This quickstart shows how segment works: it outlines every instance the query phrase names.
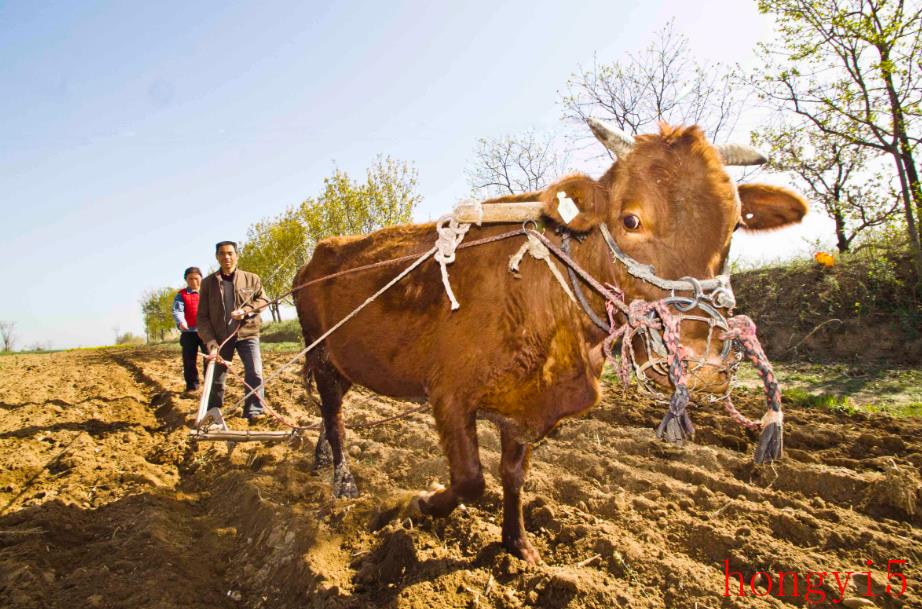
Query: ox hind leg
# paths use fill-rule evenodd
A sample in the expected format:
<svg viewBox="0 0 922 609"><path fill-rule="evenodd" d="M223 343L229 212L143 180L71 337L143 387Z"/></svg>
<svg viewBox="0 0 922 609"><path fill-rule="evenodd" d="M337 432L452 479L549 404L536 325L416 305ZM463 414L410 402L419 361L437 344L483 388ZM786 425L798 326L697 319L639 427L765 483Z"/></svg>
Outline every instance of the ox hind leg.
<svg viewBox="0 0 922 609"><path fill-rule="evenodd" d="M530 543L524 525L521 491L528 468L531 446L519 440L518 436L509 424L500 424L499 429L501 436L501 454L500 471L503 488L503 509L502 542L507 551L531 564L540 563L540 555Z"/></svg>
<svg viewBox="0 0 922 609"><path fill-rule="evenodd" d="M308 373L313 376L321 401L321 410L323 425L315 452L315 471L333 462L333 495L338 498L347 497L356 497L358 492L354 479L348 467L344 451L345 430L342 415L342 398L352 385L329 361L325 355L324 346L320 347L308 355L307 367Z"/></svg>
<svg viewBox="0 0 922 609"><path fill-rule="evenodd" d="M435 419L443 450L449 462L450 476L450 486L433 492L422 493L415 500L420 511L427 515L441 517L447 516L459 503L473 501L482 496L485 486L479 455L479 449L476 431L476 412L458 407L459 405L450 401L436 400L434 404Z"/></svg>

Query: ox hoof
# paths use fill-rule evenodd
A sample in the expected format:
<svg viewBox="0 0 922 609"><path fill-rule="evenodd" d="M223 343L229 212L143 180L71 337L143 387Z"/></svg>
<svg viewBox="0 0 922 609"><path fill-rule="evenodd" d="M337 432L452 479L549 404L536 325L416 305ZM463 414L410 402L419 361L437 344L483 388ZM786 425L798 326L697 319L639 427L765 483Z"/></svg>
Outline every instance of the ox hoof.
<svg viewBox="0 0 922 609"><path fill-rule="evenodd" d="M322 438L321 437L315 450L315 458L312 472L315 476L322 470L326 469L333 466L333 456L332 449L328 441Z"/></svg>
<svg viewBox="0 0 922 609"><path fill-rule="evenodd" d="M354 498L358 496L358 490L354 478L348 468L343 466L334 469L333 492L335 498Z"/></svg>
<svg viewBox="0 0 922 609"><path fill-rule="evenodd" d="M531 544L527 539L521 538L516 540L504 541L504 546L509 553L524 561L530 565L537 565L542 562L540 554Z"/></svg>

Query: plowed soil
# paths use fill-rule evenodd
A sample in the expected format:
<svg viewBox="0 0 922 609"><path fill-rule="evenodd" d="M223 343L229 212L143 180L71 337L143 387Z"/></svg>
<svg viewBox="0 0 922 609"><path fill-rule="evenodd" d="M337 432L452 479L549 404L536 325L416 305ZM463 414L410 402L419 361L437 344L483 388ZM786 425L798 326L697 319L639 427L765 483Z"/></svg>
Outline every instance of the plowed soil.
<svg viewBox="0 0 922 609"><path fill-rule="evenodd" d="M696 442L674 447L655 440L652 429L662 416L664 406L613 385L590 417L568 422L535 449L525 494L527 527L545 562L530 568L500 548L501 487L497 476L499 437L490 423L480 423L480 439L489 488L484 498L442 520L385 518L408 494L446 480L447 468L428 412L348 434L350 464L362 495L349 501L331 498L331 470L312 476L314 433L306 432L302 446L239 444L229 455L226 443L190 445L187 436L198 398L183 395L178 352L139 348L0 357L0 607L587 607L676 608L841 606L833 600L868 597L879 607L922 607L922 494L922 424L919 420L845 414L787 406L786 459L772 467L755 467L750 460L755 436L739 428L716 406L695 407ZM269 387L269 402L302 419L316 416L294 366ZM392 416L414 406L358 390L348 394L346 424ZM764 410L759 392L744 389L735 402L751 418ZM887 560L901 560L908 587L900 597L900 577L886 578ZM281 365L291 354L265 354L267 372ZM799 573L797 597L790 574L779 596L778 572ZM727 590L726 564L746 580L744 599L734 575ZM245 428L241 418L229 418L232 427ZM232 382L231 399L241 396Z"/></svg>

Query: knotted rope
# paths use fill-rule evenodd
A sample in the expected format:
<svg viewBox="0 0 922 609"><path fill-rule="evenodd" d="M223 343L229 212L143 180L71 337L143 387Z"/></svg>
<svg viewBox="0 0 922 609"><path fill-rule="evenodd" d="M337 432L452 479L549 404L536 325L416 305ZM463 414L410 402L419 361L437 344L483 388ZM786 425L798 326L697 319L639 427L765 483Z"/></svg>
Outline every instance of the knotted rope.
<svg viewBox="0 0 922 609"><path fill-rule="evenodd" d="M735 410L728 393L724 406L737 422L751 429L763 429L754 457L755 463L769 462L779 459L783 452L783 414L781 408L781 394L779 385L774 375L772 367L757 337L755 324L748 316L738 315L727 319L730 330L721 335L724 340L733 340L740 350L750 361L756 369L762 381L769 408L759 423L751 420Z"/></svg>
<svg viewBox="0 0 922 609"><path fill-rule="evenodd" d="M538 240L532 233L528 233L528 239L513 256L510 257L508 268L511 272L518 273L520 264L526 253L530 255L537 260L543 260L564 291L573 302L577 302L576 299L556 265L552 261L550 252L547 247Z"/></svg>
<svg viewBox="0 0 922 609"><path fill-rule="evenodd" d="M667 374L674 388L668 411L656 430L657 437L674 442L691 438L694 434L694 428L687 410L690 398L683 361L685 357L685 350L680 341L680 318L672 314L668 307L662 300L649 302L637 299L629 304L625 323L619 326L616 321L615 304L610 302L605 303L612 332L603 342L603 349L610 361L614 362L613 345L617 340L621 339L621 355L618 371L619 378L625 386L629 383L632 364L639 379L642 372L637 372L636 359L632 344L635 335L652 330L663 330L663 340L667 353Z"/></svg>
<svg viewBox="0 0 922 609"><path fill-rule="evenodd" d="M614 344L621 339L621 351L617 369L619 378L625 386L629 383L632 370L639 379L643 372L638 369L632 344L635 336L653 330L662 330L666 356L668 377L674 388L667 413L656 430L657 437L675 442L691 438L694 434L694 428L687 410L690 399L684 362L686 352L680 342L680 316L673 314L662 300L649 302L636 300L629 303L625 323L618 325L615 318L617 313L615 303L607 302L606 307L612 332L603 342L603 350L610 361L616 362L613 350ZM760 421L751 420L735 408L729 395L724 396L724 408L738 424L750 430L763 430L753 458L756 463L772 462L781 458L783 451L783 414L781 410L781 392L770 363L757 337L755 324L748 316L739 315L726 318L729 329L720 336L721 340L732 341L739 351L753 364L762 380L769 409Z"/></svg>
<svg viewBox="0 0 922 609"><path fill-rule="evenodd" d="M460 305L451 288L447 269L447 265L453 263L456 255L455 251L470 228L470 224L459 224L453 216L441 218L436 226L438 235L434 257L440 266L442 281L450 301L452 311L459 309Z"/></svg>

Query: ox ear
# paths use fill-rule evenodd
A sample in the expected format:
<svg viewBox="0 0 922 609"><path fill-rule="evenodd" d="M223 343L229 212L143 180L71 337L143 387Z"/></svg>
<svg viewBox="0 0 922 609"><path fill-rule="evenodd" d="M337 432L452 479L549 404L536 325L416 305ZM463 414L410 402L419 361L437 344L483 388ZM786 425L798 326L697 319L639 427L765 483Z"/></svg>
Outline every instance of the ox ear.
<svg viewBox="0 0 922 609"><path fill-rule="evenodd" d="M605 199L603 190L596 181L587 176L579 175L574 175L553 183L540 193L540 200L543 204L543 214L550 220L575 232L587 232L602 223L605 217Z"/></svg>
<svg viewBox="0 0 922 609"><path fill-rule="evenodd" d="M800 222L808 210L808 203L802 196L795 192L782 187L764 184L742 184L737 187L742 206L741 211L742 228L749 231L760 231L780 228Z"/></svg>

